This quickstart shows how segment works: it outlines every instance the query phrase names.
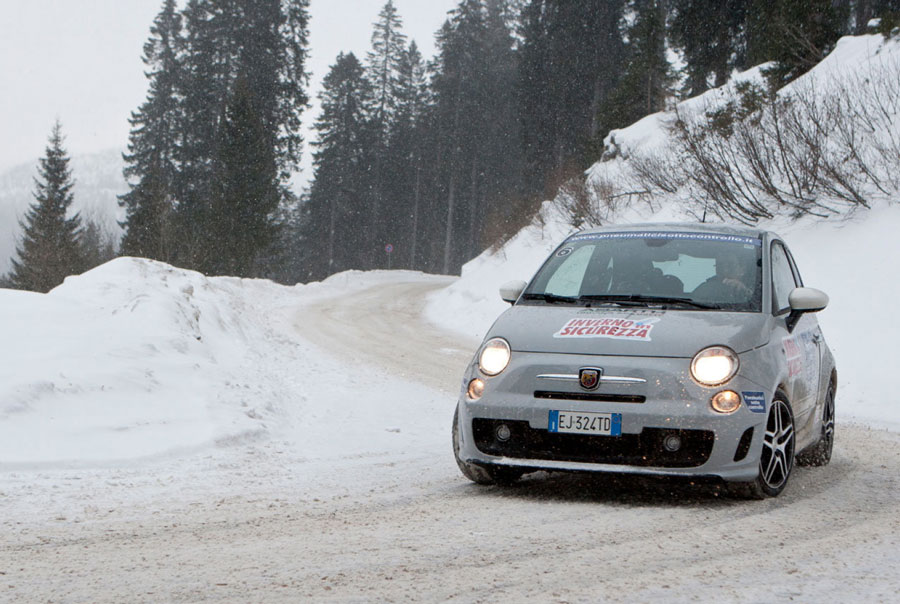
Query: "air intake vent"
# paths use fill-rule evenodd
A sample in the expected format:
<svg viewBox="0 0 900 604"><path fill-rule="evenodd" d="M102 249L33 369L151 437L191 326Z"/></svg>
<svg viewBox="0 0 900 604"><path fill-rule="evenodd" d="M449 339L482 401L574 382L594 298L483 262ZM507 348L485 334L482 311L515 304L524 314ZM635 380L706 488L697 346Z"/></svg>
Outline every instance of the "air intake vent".
<svg viewBox="0 0 900 604"><path fill-rule="evenodd" d="M749 451L752 439L754 428L750 426L743 434L739 442L733 461L737 462L743 460L747 455Z"/></svg>

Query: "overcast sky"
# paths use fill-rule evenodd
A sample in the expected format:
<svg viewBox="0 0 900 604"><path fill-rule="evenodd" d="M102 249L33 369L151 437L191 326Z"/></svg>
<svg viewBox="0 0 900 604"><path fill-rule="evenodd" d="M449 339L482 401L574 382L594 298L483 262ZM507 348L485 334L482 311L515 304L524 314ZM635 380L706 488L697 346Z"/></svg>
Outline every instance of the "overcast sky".
<svg viewBox="0 0 900 604"><path fill-rule="evenodd" d="M162 0L0 0L0 112L0 171L41 157L54 120L58 117L62 122L67 148L71 155L95 152L113 148L124 149L128 134L128 116L142 103L148 90L140 55L153 20L162 5ZM353 51L362 60L370 45L371 31L385 0L312 0L310 31L310 96L315 98L322 80L339 51ZM416 41L426 58L433 54L434 34L458 0L393 0L404 23L404 32ZM319 109L316 104L303 115L304 126L310 127ZM311 178L308 143L303 178Z"/></svg>

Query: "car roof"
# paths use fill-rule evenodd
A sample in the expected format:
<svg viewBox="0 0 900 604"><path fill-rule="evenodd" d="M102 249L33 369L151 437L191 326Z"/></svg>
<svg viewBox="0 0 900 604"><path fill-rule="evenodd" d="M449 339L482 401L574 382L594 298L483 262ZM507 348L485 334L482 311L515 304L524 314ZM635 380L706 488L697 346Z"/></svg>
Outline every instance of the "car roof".
<svg viewBox="0 0 900 604"><path fill-rule="evenodd" d="M622 232L657 231L680 232L696 232L746 236L761 238L768 232L761 229L747 226L726 224L677 222L659 222L657 223L644 223L621 225L610 225L582 230L579 234Z"/></svg>

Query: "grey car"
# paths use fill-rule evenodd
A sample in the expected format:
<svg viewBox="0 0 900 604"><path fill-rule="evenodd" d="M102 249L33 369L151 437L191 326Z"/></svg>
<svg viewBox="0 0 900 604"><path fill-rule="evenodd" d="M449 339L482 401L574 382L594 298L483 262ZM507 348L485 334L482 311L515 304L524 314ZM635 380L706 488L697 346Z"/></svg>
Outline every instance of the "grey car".
<svg viewBox="0 0 900 604"><path fill-rule="evenodd" d="M588 230L569 236L550 256L530 282L510 282L501 288L501 297L512 305L493 324L465 374L453 426L453 450L462 473L477 484L507 483L535 470L718 477L735 491L753 497L777 496L787 486L794 464L823 465L830 461L834 436L836 366L814 314L826 307L829 298L821 291L805 287L789 249L779 235L758 229L704 224L653 224Z"/></svg>

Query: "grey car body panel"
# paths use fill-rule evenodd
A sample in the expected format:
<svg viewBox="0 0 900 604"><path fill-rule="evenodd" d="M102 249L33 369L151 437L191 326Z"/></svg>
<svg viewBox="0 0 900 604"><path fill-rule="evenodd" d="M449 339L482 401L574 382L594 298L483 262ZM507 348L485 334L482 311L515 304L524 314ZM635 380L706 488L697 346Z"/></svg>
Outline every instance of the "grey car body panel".
<svg viewBox="0 0 900 604"><path fill-rule="evenodd" d="M761 313L738 313L715 311L698 311L679 309L659 310L610 306L588 308L564 305L545 306L520 303L505 311L493 325L487 337L503 336L514 351L571 354L606 354L620 356L679 357L691 357L703 347L715 344L727 344L739 354L766 344L769 335L764 328L768 318ZM570 320L600 321L604 318L614 318L633 321L653 321L647 339L623 341L605 337L575 338L555 337Z"/></svg>
<svg viewBox="0 0 900 604"><path fill-rule="evenodd" d="M665 230L754 236L762 239L763 291L761 312L729 312L671 308L663 309L537 305L519 301L499 317L484 338L502 337L509 342L512 353L509 366L498 376L486 377L477 368L478 351L466 371L458 404L460 458L470 462L537 469L616 472L672 475L717 476L729 481L746 481L756 478L768 408L777 391L787 399L795 416L796 451L815 444L820 435L825 395L830 380L836 378L835 361L823 338L814 313L803 314L792 331L788 329L786 313L772 313L771 246L776 241L788 247L776 234L751 228L700 224L646 224L589 230L580 233ZM709 459L699 467L671 468L497 457L480 452L473 442L472 418L525 420L532 429L547 430L550 409L622 413L622 434L635 434L646 428L703 429L715 432L715 441ZM583 367L601 367L605 375L643 379L632 383L601 383L596 393L645 395L644 403L631 403L537 399L536 390L583 392L576 381L540 379L540 375L574 375ZM656 319L645 341L623 341L608 337L572 338L554 337L569 320L583 318ZM721 344L737 351L741 365L735 377L719 387L706 387L695 382L690 375L690 360L700 349ZM747 396L739 410L726 416L713 411L709 403L711 396L726 388ZM749 427L755 428L749 454L739 462L733 461L738 440ZM466 384L476 376L486 380L484 395L477 401L467 399ZM746 400L762 394L765 410L753 412Z"/></svg>

